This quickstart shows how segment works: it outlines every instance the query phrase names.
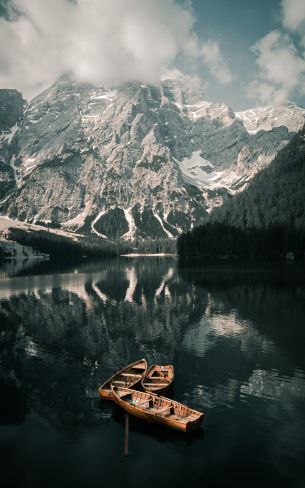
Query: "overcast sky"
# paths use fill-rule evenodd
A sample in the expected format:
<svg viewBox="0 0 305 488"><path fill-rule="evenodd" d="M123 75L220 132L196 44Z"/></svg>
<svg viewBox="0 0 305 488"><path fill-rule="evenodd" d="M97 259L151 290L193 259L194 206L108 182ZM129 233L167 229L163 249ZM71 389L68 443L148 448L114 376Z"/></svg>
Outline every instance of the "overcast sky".
<svg viewBox="0 0 305 488"><path fill-rule="evenodd" d="M255 105L284 102L288 100L305 106L305 0L76 0L0 0L0 88L18 88L28 100L51 83L65 71L71 71L77 80L98 84L138 80L149 83L157 83L164 74L178 70L198 76L204 81L207 100L225 102L235 110L245 109Z"/></svg>

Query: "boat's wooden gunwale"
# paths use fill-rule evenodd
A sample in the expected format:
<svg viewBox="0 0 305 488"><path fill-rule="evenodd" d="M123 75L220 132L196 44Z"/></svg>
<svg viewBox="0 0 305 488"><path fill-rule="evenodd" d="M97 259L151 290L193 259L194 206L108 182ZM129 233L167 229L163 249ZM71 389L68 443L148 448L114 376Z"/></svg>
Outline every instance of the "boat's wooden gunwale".
<svg viewBox="0 0 305 488"><path fill-rule="evenodd" d="M98 388L98 391L101 398L108 400L112 400L112 391L111 386L112 382L120 382L120 380L114 379L121 376L119 375L127 376L127 375L132 377L136 380L130 384L129 387L132 387L139 383L145 374L147 370L147 363L144 358L137 361L126 366L120 370L115 373ZM135 367L143 363L143 373L127 373L128 370ZM109 386L107 389L107 384Z"/></svg>
<svg viewBox="0 0 305 488"><path fill-rule="evenodd" d="M148 369L146 373L141 380L141 384L144 391L148 393L151 392L164 391L168 389L171 385L173 381L174 377L174 369L172 365L160 365L154 364ZM162 372L163 369L167 372L167 376L162 376L160 373L160 376L152 376L156 370Z"/></svg>
<svg viewBox="0 0 305 488"><path fill-rule="evenodd" d="M178 402L155 394L150 392L148 393L139 392L126 388L116 388L112 388L114 401L126 411L131 414L149 422L153 422L160 423L177 430L185 432L192 430L200 425L203 419L204 414ZM142 399L142 407L140 403L132 404L124 400L124 396L121 397L118 393L123 390L126 394L125 397L130 395L136 398ZM161 406L165 402L164 408L149 408L144 408L143 404L148 404L151 398ZM168 414L168 416L164 416L165 412L172 407L175 409L175 414ZM176 414L180 411L188 414L184 418Z"/></svg>

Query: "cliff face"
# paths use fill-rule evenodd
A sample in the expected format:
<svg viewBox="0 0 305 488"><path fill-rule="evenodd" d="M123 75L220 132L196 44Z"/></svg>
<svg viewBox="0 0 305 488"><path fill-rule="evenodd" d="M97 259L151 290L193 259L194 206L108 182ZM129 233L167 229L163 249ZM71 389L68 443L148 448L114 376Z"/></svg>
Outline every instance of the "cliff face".
<svg viewBox="0 0 305 488"><path fill-rule="evenodd" d="M0 89L0 198L15 187L15 180L14 171L10 164L10 160L12 155L11 148L11 142L14 135L18 129L18 125L22 120L26 103L23 99L21 94L15 90L5 89Z"/></svg>
<svg viewBox="0 0 305 488"><path fill-rule="evenodd" d="M63 76L57 83L37 97L29 104L20 122L10 133L0 136L0 154L4 154L0 171L3 184L0 188L0 212L16 219L37 223L53 222L73 231L96 234L102 238L135 238L176 237L182 232L201 222L206 212L219 205L227 195L243 190L258 171L269 164L275 155L304 123L304 110L293 105L260 108L236 114L224 104L213 104L205 101L200 83L187 77L174 80L163 80L159 87L148 86L136 82L117 87L95 87L77 84Z"/></svg>
<svg viewBox="0 0 305 488"><path fill-rule="evenodd" d="M245 191L235 196L211 214L210 221L214 223L223 223L235 226L240 229L251 228L267 228L273 225L284 226L288 229L293 228L298 229L299 233L305 229L305 189L304 185L305 177L305 125L293 138L285 148L279 152L270 165L254 177Z"/></svg>
<svg viewBox="0 0 305 488"><path fill-rule="evenodd" d="M8 131L18 122L22 119L25 105L25 101L23 100L22 96L18 91L11 89L0 89L0 131Z"/></svg>

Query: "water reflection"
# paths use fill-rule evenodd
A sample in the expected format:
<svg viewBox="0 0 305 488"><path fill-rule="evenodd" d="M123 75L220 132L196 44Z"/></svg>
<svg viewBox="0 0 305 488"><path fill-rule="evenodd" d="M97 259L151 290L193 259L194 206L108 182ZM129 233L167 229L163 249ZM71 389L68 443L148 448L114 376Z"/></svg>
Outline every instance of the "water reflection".
<svg viewBox="0 0 305 488"><path fill-rule="evenodd" d="M277 370L266 371L262 370L254 370L247 383L243 384L240 388L241 394L255 396L253 397L275 400L280 400L285 406L289 408L289 404L297 399L301 400L305 400L305 377L302 371L296 369L291 376L281 376Z"/></svg>
<svg viewBox="0 0 305 488"><path fill-rule="evenodd" d="M21 423L20 429L11 430L7 424L0 428L0 443L19 443L31 431L35 453L41 431L47 431L49 445L64 446L70 442L76 447L68 449L67 467L82 457L87 467L87 476L74 477L67 468L64 483L84 486L99 479L102 467L121 465L123 425L121 416L108 403L99 408L95 389L117 368L140 357L146 357L149 362L173 363L176 373L173 397L206 412L205 437L198 436L194 441L181 442L170 434L137 421L132 421L131 436L134 450L129 462L117 478L127 486L137 486L134 477L138 469L151 487L153 483L178 482L180 474L189 472L189 486L197 486L202 478L222 485L228 468L236 483L245 474L240 466L255 468L253 483L262 482L296 486L302 482L304 474L301 460L305 455L305 425L304 330L305 296L304 275L293 270L201 270L177 270L175 259L119 259L75 267L62 273L51 273L44 267L36 270L37 274L30 276L17 276L0 280L0 382L12 389L5 393L6 402L0 408L0 424ZM152 469L152 457L163 455L161 466L166 467L168 476L156 472L150 479L144 469ZM100 454L109 449L102 465L93 449L98 449ZM13 405L17 414L14 423L6 413ZM42 474L36 464L32 468Z"/></svg>

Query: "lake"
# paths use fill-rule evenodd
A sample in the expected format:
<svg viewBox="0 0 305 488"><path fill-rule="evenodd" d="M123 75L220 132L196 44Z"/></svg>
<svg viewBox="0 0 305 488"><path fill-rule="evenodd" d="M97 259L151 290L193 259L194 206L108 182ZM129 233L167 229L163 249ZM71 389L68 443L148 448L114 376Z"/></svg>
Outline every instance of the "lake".
<svg viewBox="0 0 305 488"><path fill-rule="evenodd" d="M305 481L305 272L295 264L263 268L220 267L195 269L180 269L175 258L123 258L59 267L46 262L1 274L0 282L0 447L1 487L45 488L115 486L133 487L194 486L233 486L304 487ZM124 459L124 414L110 402L98 401L97 387L120 367L144 357L151 363L174 364L175 376L171 397L204 412L206 416L202 428L188 435L130 418L129 456Z"/></svg>

